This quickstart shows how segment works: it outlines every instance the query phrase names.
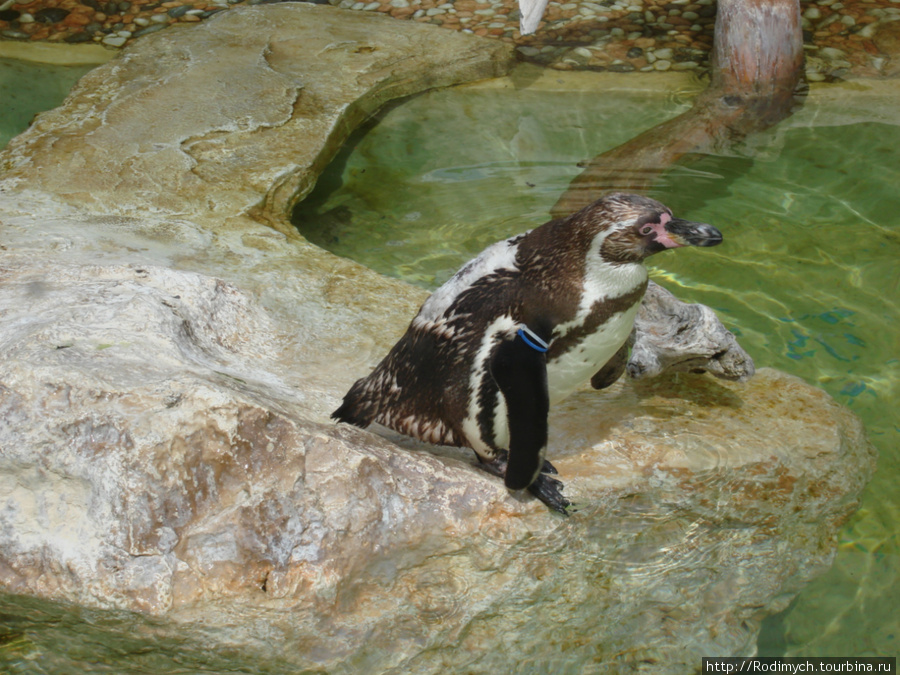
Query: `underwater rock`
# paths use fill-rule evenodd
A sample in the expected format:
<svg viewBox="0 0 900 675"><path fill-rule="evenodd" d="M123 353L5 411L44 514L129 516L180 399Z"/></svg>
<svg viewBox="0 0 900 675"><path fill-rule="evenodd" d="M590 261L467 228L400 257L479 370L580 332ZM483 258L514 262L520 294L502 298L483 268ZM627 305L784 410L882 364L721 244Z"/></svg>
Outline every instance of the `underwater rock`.
<svg viewBox="0 0 900 675"><path fill-rule="evenodd" d="M535 673L595 670L695 672L703 656L753 654L760 624L831 563L836 535L872 471L875 457L858 420L821 390L766 368L744 384L691 373L620 382L601 392L580 391L551 411L549 453L579 511L563 519L474 466L472 453L332 424L328 417L350 384L388 351L425 294L312 246L293 231L286 217L354 124L390 97L501 71L508 49L434 27L299 2L234 9L192 29L152 34L87 76L60 109L42 115L0 155L0 584L3 593L149 615L152 620L119 659L167 648L181 668L186 654L229 653L242 663L212 670L268 672L509 672L526 662ZM106 632L132 633L133 620L113 611L93 614Z"/></svg>

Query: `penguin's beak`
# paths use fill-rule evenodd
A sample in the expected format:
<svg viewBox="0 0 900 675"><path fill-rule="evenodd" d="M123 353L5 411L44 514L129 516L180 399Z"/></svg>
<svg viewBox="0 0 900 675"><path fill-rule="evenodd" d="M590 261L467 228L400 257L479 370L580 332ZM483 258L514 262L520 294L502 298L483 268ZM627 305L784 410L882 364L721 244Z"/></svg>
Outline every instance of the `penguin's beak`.
<svg viewBox="0 0 900 675"><path fill-rule="evenodd" d="M708 247L720 244L723 239L721 232L713 226L707 224L688 221L676 218L672 218L665 223L664 228L673 242L680 246L695 246Z"/></svg>

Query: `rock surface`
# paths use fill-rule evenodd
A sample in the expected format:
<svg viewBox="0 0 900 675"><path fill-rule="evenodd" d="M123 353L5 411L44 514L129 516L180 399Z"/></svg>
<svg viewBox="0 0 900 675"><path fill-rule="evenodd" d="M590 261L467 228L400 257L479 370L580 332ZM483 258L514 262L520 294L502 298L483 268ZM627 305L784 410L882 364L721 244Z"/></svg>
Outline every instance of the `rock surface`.
<svg viewBox="0 0 900 675"><path fill-rule="evenodd" d="M7 184L20 177L81 207L130 215L143 215L148 212L201 213L218 222L258 207L263 195L266 210L282 215L311 189L318 174L354 127L390 100L431 88L504 74L510 65L512 46L417 25L411 29L380 15L335 11L329 7L294 2L288 6L240 9L219 15L196 27L178 27L137 43L106 66L87 75L72 94L78 102L41 115L29 132L10 144L3 167ZM58 162L59 155L76 154L70 161ZM203 105L192 104L202 92Z"/></svg>
<svg viewBox="0 0 900 675"><path fill-rule="evenodd" d="M563 520L474 467L470 454L335 425L327 418L350 383L385 354L423 298L421 292L306 244L287 225L286 216L353 125L388 98L438 84L501 73L508 61L498 45L412 23L391 24L374 16L294 3L230 11L191 30L156 33L87 77L62 108L47 114L0 155L0 585L5 592L155 616L140 632L151 647L163 643L188 653L238 654L242 672L495 672L696 671L702 656L754 653L759 624L831 563L836 529L852 510L875 460L857 419L820 391L788 376L764 369L746 384L681 374L578 393L552 412L550 453L580 511Z"/></svg>
<svg viewBox="0 0 900 675"><path fill-rule="evenodd" d="M635 326L630 340L631 348L626 368L629 375L636 379L653 377L665 372L708 372L721 379L745 381L756 373L753 360L738 343L734 335L724 327L712 309L703 305L684 303L656 283L650 282L635 321Z"/></svg>

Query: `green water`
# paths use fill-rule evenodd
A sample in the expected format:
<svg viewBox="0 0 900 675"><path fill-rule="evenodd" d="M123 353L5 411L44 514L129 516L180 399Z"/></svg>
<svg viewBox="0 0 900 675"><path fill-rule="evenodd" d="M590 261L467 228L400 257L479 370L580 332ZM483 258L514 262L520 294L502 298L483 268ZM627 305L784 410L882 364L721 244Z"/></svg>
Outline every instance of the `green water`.
<svg viewBox="0 0 900 675"><path fill-rule="evenodd" d="M232 648L212 647L216 637L208 635L200 621L190 626L173 624L165 620L121 610L94 610L79 606L45 601L37 598L0 593L0 674L5 675L75 675L84 673L114 675L220 675L227 673L246 675L304 675L273 655L249 655Z"/></svg>
<svg viewBox="0 0 900 675"><path fill-rule="evenodd" d="M90 65L68 66L57 66L5 58L0 58L0 149L6 146L11 138L25 130L37 113L52 109L62 102L78 79L96 66Z"/></svg>
<svg viewBox="0 0 900 675"><path fill-rule="evenodd" d="M712 223L722 230L726 243L714 249L671 252L650 259L653 278L683 298L712 306L758 363L793 373L822 388L860 415L880 453L879 467L858 511L841 533L837 558L832 570L804 590L787 611L767 622L760 638L760 653L818 656L895 655L900 651L900 504L896 484L900 476L900 429L895 409L898 402L900 302L900 161L900 126L864 122L842 126L809 126L817 115L800 113L784 128L758 141L740 157L702 157L671 170L652 193L682 217ZM488 244L543 223L552 205L579 170L575 163L617 145L688 107L685 101L653 95L470 90L435 92L394 108L356 138L323 175L314 193L296 209L295 222L311 241L382 272L433 289Z"/></svg>

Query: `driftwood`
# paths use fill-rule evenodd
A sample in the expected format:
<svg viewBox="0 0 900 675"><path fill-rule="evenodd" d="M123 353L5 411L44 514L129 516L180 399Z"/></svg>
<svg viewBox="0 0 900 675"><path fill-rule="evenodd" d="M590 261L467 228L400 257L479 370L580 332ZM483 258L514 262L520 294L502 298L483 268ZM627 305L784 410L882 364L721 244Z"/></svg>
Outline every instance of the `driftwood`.
<svg viewBox="0 0 900 675"><path fill-rule="evenodd" d="M754 362L738 343L734 335L723 326L712 309L703 305L684 303L657 284L650 282L638 313L629 340L619 351L590 381L594 389L602 389L612 385L626 371L632 379L643 379L657 376L665 372L709 373L721 379L745 381L755 374Z"/></svg>
<svg viewBox="0 0 900 675"><path fill-rule="evenodd" d="M745 381L756 372L753 360L738 343L734 335L723 326L712 309L701 304L684 303L662 287L651 282L638 313L630 340L631 350L626 369L631 378L640 379L655 376L667 371L684 372L708 372L722 379Z"/></svg>
<svg viewBox="0 0 900 675"><path fill-rule="evenodd" d="M589 161L584 171L575 178L551 211L553 217L564 217L611 191L646 192L663 171L688 154L722 151L742 141L750 134L769 128L791 114L803 70L802 35L798 0L719 0L715 27L710 86L697 97L691 110L643 133L628 142Z"/></svg>

